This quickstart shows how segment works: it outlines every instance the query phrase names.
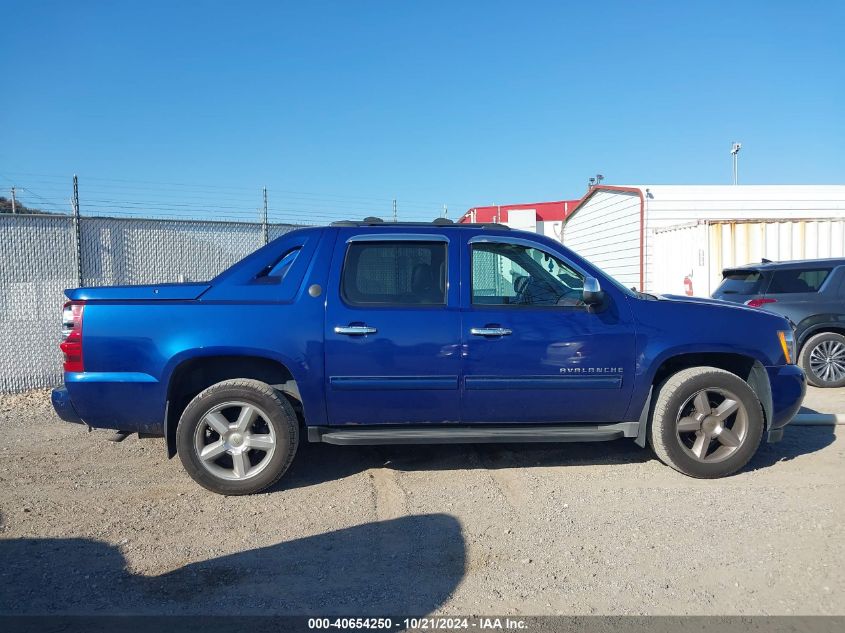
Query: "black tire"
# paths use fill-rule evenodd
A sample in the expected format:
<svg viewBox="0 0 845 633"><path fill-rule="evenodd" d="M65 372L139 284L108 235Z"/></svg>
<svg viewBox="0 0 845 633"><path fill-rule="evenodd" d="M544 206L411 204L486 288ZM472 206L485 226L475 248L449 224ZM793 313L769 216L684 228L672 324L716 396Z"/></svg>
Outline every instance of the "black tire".
<svg viewBox="0 0 845 633"><path fill-rule="evenodd" d="M232 379L215 384L201 392L187 405L179 421L176 433L177 452L186 471L200 485L213 492L226 495L242 495L256 493L272 485L280 479L292 462L299 442L299 423L295 412L285 397L266 383L249 379ZM223 436L212 428L211 419L218 425L226 421L232 426ZM220 454L216 457L201 459L199 445ZM237 426L239 419L247 420L252 415L246 431L239 432ZM266 443L265 448L250 448L252 439ZM240 412L248 412L243 418L237 417ZM227 470L227 459L232 471ZM235 463L237 459L240 471Z"/></svg>
<svg viewBox="0 0 845 633"><path fill-rule="evenodd" d="M839 346L845 351L845 336L834 332L823 332L810 337L803 346L799 355L798 363L805 373L808 381L811 385L822 388L835 388L845 386L845 375L838 379L826 379L812 368L811 358L815 349L817 355L826 348L835 349ZM838 356L840 363L845 362L845 358Z"/></svg>
<svg viewBox="0 0 845 633"><path fill-rule="evenodd" d="M695 367L682 370L669 377L658 388L649 431L649 440L656 455L664 463L684 474L698 478L716 478L730 475L745 466L757 450L766 427L760 401L747 383L734 374L714 367ZM711 414L698 414L696 402L701 394L710 408ZM730 410L731 402L738 403L734 413L724 414L719 412L719 404L725 404L725 410ZM699 451L703 446L704 460L695 456L693 451ZM700 431L689 430L689 424L700 424ZM729 437L737 446L726 446Z"/></svg>

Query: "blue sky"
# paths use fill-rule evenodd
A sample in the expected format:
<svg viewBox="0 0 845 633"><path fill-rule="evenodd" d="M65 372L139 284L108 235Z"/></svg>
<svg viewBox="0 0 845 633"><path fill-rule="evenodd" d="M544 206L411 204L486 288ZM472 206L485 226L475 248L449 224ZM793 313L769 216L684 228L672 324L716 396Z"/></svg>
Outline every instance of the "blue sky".
<svg viewBox="0 0 845 633"><path fill-rule="evenodd" d="M743 141L739 175L742 183L843 183L845 176L845 3L839 2L359 2L49 2L4 0L0 64L5 89L0 114L0 190L18 184L25 203L65 205L72 173L79 173L83 210L113 206L126 212L146 206L193 214L213 200L230 214L251 213L260 203L260 187L268 185L273 211L326 217L389 213L390 198L397 197L401 219L429 218L446 202L453 218L472 205L581 197L589 176L601 172L609 183L730 183L730 142Z"/></svg>

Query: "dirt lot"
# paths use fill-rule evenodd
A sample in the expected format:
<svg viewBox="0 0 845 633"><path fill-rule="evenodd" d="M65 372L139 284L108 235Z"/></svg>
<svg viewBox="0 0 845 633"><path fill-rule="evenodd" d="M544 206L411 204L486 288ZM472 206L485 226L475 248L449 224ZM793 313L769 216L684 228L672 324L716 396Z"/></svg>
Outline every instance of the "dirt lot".
<svg viewBox="0 0 845 633"><path fill-rule="evenodd" d="M845 451L834 427L792 427L781 444L764 446L744 473L719 481L696 481L674 472L628 441L600 444L354 448L304 445L287 477L269 493L246 498L224 498L201 490L184 474L178 460L167 461L161 440L105 441L107 434L58 421L44 391L0 398L0 613L340 613L367 615L408 613L483 614L845 614Z"/></svg>

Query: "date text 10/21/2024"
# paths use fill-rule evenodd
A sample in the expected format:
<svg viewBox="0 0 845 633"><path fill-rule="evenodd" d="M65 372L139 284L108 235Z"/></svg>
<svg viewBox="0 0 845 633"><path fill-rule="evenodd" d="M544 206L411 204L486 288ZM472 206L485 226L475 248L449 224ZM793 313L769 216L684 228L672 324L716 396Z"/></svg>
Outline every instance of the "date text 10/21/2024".
<svg viewBox="0 0 845 633"><path fill-rule="evenodd" d="M333 629L339 630L364 629L389 630L396 628L403 630L468 630L472 629L485 630L528 630L528 624L525 620L506 617L476 617L472 618L460 617L436 617L406 618L396 619L384 617L385 618L308 618L308 630Z"/></svg>

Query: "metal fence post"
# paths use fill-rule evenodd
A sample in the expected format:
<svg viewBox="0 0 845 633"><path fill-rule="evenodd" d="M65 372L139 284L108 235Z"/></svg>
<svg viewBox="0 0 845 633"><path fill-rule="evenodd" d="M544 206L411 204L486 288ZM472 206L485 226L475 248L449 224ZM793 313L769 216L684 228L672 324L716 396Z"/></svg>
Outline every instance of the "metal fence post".
<svg viewBox="0 0 845 633"><path fill-rule="evenodd" d="M80 210L78 190L78 180L77 175L73 175L73 221L75 237L75 243L77 267L77 276L78 286L82 287L83 281L82 247L81 238L81 227Z"/></svg>
<svg viewBox="0 0 845 633"><path fill-rule="evenodd" d="M263 208L262 225L263 241L265 245L269 242L268 223L268 202L267 189L265 186L263 189Z"/></svg>

